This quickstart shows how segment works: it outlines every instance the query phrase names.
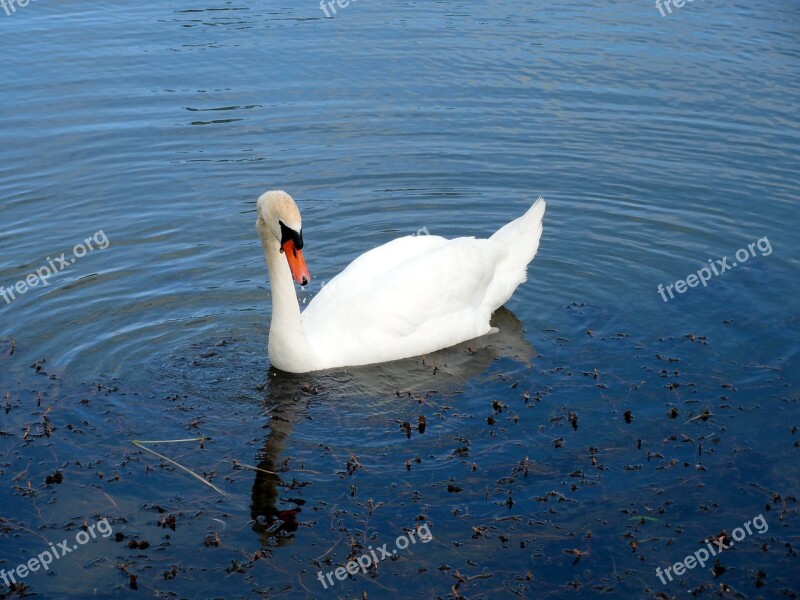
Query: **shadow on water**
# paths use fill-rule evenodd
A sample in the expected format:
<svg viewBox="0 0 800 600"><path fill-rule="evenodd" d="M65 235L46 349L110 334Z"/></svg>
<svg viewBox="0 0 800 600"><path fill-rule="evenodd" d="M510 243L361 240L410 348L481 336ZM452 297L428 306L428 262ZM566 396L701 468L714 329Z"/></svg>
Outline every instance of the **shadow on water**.
<svg viewBox="0 0 800 600"><path fill-rule="evenodd" d="M258 456L251 498L251 512L253 527L264 545L291 545L305 500L298 498L283 498L291 507L282 507L281 491L294 489L298 482L286 482L281 477L282 462L293 428L297 422L307 417L311 400L324 390L324 402L335 404L346 398L379 398L392 389L398 396L401 390L431 390L441 386L443 377L450 378L454 384L465 384L482 375L498 358L509 358L529 367L536 351L525 339L522 323L511 310L503 307L494 313L491 322L496 331L487 335L422 357L342 370L333 370L308 374L291 374L270 367L264 400L265 413L269 418L270 432Z"/></svg>

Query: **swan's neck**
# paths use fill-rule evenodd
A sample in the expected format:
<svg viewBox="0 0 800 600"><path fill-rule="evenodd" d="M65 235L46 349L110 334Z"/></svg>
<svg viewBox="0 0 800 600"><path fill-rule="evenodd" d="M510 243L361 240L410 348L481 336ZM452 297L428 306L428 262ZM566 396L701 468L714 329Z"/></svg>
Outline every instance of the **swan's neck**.
<svg viewBox="0 0 800 600"><path fill-rule="evenodd" d="M280 246L277 240L269 239L264 244L265 255L269 273L272 298L272 313L269 340L269 352L272 365L280 369L294 372L308 370L307 365L314 360L301 318L301 313L289 266L285 256L280 251Z"/></svg>

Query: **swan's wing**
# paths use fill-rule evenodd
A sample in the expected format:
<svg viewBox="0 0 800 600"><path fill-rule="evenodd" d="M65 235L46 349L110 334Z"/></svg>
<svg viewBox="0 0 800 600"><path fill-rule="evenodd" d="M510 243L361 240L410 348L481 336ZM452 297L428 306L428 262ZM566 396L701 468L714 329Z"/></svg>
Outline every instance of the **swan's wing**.
<svg viewBox="0 0 800 600"><path fill-rule="evenodd" d="M417 355L455 344L488 333L491 309L484 300L495 274L496 266L504 259L506 251L501 245L488 240L465 238L449 240L436 236L411 236L395 240L361 256L321 290L303 313L304 326L313 346L327 355L323 359L328 366L363 364Z"/></svg>
<svg viewBox="0 0 800 600"><path fill-rule="evenodd" d="M429 253L447 244L449 240L439 236L405 236L391 241L367 252L354 259L343 271L323 286L318 294L312 299L312 303L318 304L328 302L330 297L340 297L345 294L354 293L358 295L373 286L375 280L384 274L391 271L403 263L413 259L420 255Z"/></svg>

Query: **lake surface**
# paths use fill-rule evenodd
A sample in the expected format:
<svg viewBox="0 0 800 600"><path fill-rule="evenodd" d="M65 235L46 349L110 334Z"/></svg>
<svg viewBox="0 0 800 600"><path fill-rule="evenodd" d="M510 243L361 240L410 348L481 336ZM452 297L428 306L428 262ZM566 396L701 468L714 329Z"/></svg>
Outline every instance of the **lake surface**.
<svg viewBox="0 0 800 600"><path fill-rule="evenodd" d="M355 0L328 19L317 2L35 2L0 15L0 284L15 297L0 300L0 569L7 573L65 539L77 547L48 567L18 578L14 591L49 598L102 596L326 598L675 597L795 597L799 592L800 388L798 191L800 184L800 13L795 2L693 2L662 16L654 3L406 2ZM486 236L525 211L540 194L549 201L541 245L526 281L495 320L502 333L431 356L378 366L294 377L270 369L267 353L271 295L255 226L255 198L273 187L291 192L303 212L305 255L314 280L298 294L305 303L355 256L401 235ZM745 523L754 525L731 549L663 583L657 575L725 532L729 543ZM324 575L385 545L392 555L343 580ZM45 285L14 287L45 265L59 271ZM134 445L133 440L196 440L177 443Z"/></svg>

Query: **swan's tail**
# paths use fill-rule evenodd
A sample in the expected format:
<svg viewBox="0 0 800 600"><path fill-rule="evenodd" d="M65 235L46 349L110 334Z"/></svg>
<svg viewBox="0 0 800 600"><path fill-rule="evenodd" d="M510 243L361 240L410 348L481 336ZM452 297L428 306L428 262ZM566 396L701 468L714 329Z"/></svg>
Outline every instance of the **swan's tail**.
<svg viewBox="0 0 800 600"><path fill-rule="evenodd" d="M505 225L489 238L498 242L509 248L513 248L515 257L524 267L536 256L543 227L542 222L546 206L545 201L541 196L524 215Z"/></svg>
<svg viewBox="0 0 800 600"><path fill-rule="evenodd" d="M500 307L510 298L514 291L527 277L527 267L537 253L543 228L542 222L546 206L545 200L540 197L525 214L504 226L491 236L490 240L498 243L508 250L507 258L497 268L494 284L487 297L493 311Z"/></svg>

